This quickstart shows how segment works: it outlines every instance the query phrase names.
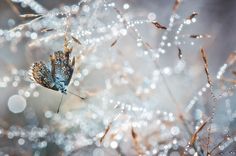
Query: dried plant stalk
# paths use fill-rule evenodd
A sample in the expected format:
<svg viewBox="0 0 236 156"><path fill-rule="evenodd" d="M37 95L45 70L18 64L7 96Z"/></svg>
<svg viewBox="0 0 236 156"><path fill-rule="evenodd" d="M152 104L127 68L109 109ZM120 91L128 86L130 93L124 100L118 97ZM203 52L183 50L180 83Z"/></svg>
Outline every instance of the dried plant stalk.
<svg viewBox="0 0 236 156"><path fill-rule="evenodd" d="M103 135L100 139L100 145L102 143L105 138L105 137L109 131L111 127L112 123L113 122L110 122L105 130L104 134Z"/></svg>
<svg viewBox="0 0 236 156"><path fill-rule="evenodd" d="M133 126L131 129L131 134L133 141L135 149L137 153L137 155L144 155L143 151L142 150L139 145L138 136L139 135L135 132Z"/></svg>
<svg viewBox="0 0 236 156"><path fill-rule="evenodd" d="M232 65L235 63L236 59L236 52L232 52L232 54L231 52L226 61L227 64L231 66Z"/></svg>
<svg viewBox="0 0 236 156"><path fill-rule="evenodd" d="M209 72L208 67L208 62L206 53L204 49L202 47L201 49L200 52L201 50L201 55L204 62L204 67L207 78L208 83L211 85L212 85L212 83Z"/></svg>
<svg viewBox="0 0 236 156"><path fill-rule="evenodd" d="M54 31L56 29L48 28L43 28L39 31L44 33L45 32Z"/></svg>
<svg viewBox="0 0 236 156"><path fill-rule="evenodd" d="M236 84L236 80L230 79L229 79L222 77L221 80L227 82L234 84Z"/></svg>
<svg viewBox="0 0 236 156"><path fill-rule="evenodd" d="M207 122L206 120L194 133L191 138L189 145L191 145L192 146L195 142L197 138L198 134L205 126Z"/></svg>
<svg viewBox="0 0 236 156"><path fill-rule="evenodd" d="M20 17L25 18L34 18L42 16L43 15L37 14L24 14L20 15Z"/></svg>
<svg viewBox="0 0 236 156"><path fill-rule="evenodd" d="M193 34L188 37L196 39L207 38L211 38L211 35L207 34L201 34L203 35L199 34Z"/></svg>
<svg viewBox="0 0 236 156"><path fill-rule="evenodd" d="M182 59L183 55L182 54L182 49L181 51L180 47L178 47L178 58L181 59Z"/></svg>
<svg viewBox="0 0 236 156"><path fill-rule="evenodd" d="M79 39L75 38L77 37L71 36L74 42L75 41L77 44L81 45L81 41L80 43Z"/></svg>
<svg viewBox="0 0 236 156"><path fill-rule="evenodd" d="M190 16L185 19L191 20L199 14L197 12L193 12Z"/></svg>
<svg viewBox="0 0 236 156"><path fill-rule="evenodd" d="M155 27L159 29L163 29L166 30L167 28L159 23L160 22L154 21L152 21L152 23Z"/></svg>
<svg viewBox="0 0 236 156"><path fill-rule="evenodd" d="M118 39L115 40L115 42L114 40L110 46L111 47L112 47L117 43Z"/></svg>
<svg viewBox="0 0 236 156"><path fill-rule="evenodd" d="M181 1L182 0L175 0L175 2L173 8L173 12L176 12L180 5Z"/></svg>

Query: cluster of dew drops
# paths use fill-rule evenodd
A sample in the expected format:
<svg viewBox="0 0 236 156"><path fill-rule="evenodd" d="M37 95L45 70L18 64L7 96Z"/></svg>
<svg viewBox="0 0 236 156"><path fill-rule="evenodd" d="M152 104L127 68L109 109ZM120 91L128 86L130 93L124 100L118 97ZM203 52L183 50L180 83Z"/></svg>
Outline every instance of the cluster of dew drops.
<svg viewBox="0 0 236 156"><path fill-rule="evenodd" d="M114 96L109 92L113 84L125 84L128 82L124 79L118 80L116 76L114 79L109 79L105 80L106 89L98 95L103 109L105 105L115 106L102 110L92 105L89 109L81 110L80 113L67 112L63 115L54 113L51 109L44 112L44 118L50 122L42 127L35 125L21 127L13 124L9 129L0 128L0 137L12 140L17 144L25 148L30 144L35 151L34 155L40 155L40 149L46 149L49 143L54 143L62 150L68 154L75 152L79 149L90 145L94 145L91 151L94 156L106 155L108 151L116 154L129 151L131 154L156 155L178 155L180 150L184 150L187 154L196 155L197 152L195 148L184 148L187 146L189 139L181 133L181 128L177 123L177 118L173 113L159 110L155 110L151 111L139 104L135 105L135 99L128 102ZM73 16L80 11L81 15L88 14L96 17L100 9L107 14L115 14L111 23L97 28L90 27L87 29L80 28L71 32L74 36L82 41L83 48L78 52L86 64L89 60L83 52L88 47L92 44L102 45L107 42L111 42L118 38L118 43L120 38L128 35L131 28L136 38L136 46L142 49L140 54L137 52L136 56L141 57L146 56L150 56L152 60L157 61L168 52L168 48L175 46L187 45L194 46L195 42L186 40L184 34L181 34L184 28L196 22L196 18L188 19L184 19L175 12L170 16L166 31L163 31L160 42L157 49L144 49L145 43L137 26L148 24L152 25L152 21L156 21L157 15L153 12L147 13L146 18L143 17L139 19L125 16L131 14L129 11L132 6L128 3L122 4L120 9L124 14L116 14L115 10L119 5L114 2L100 0L93 2L88 0L84 0L70 6L65 5L60 8L56 8L49 11L39 3L33 0L12 0L12 2L20 4L22 8L29 7L38 14L42 14L44 18L42 20L30 21L26 23L28 30L22 29L21 25L15 25L16 22L12 19L8 19L8 24L11 29L0 29L0 44L7 42L11 42L12 50L17 50L13 47L24 38L28 38L30 47L40 44L38 41L45 43L51 38L55 37L49 31L42 35L37 31L48 25L53 26L61 22L63 24L56 27L56 34L62 37L64 33L64 27L65 19L58 19L58 15L69 15ZM9 97L7 105L10 112L16 114L27 112L37 118L32 108L27 109L29 99L34 98L40 99L39 85L38 85L28 79L27 74L28 70L18 69L12 66L10 73L0 78L0 89L12 87L16 88L17 92ZM159 70L154 70L151 78L145 80L145 84L136 87L135 95L149 94L156 89L162 75L168 77L180 73L185 69L186 65L184 61L180 61L176 67L164 67ZM86 66L79 72L75 72L71 83L74 87L80 87L80 82L84 80L94 69L100 69L106 66L104 63L98 60L95 64ZM207 82L187 104L184 111L188 113L210 87ZM122 70L127 75L132 75L135 69L132 68L129 63L125 62ZM219 70L216 79L220 79L229 65L226 62ZM159 144L155 141L156 137L148 137L148 135L156 131L161 134L157 137L164 142ZM229 138L226 142L218 147L222 151L236 139ZM198 109L197 114L199 121L195 128L196 130L202 122L203 114L202 110ZM101 144L100 140L104 133L105 129L111 123L108 135ZM231 116L231 121L234 117L230 107L230 101L228 98L227 111ZM73 128L78 128L77 132L66 133L61 130L61 127L69 131ZM131 129L135 131L139 139L132 138ZM148 149L142 142L146 138L149 145ZM174 41L169 40L169 34L174 34ZM174 28L176 20L180 23L177 28ZM141 135L142 129L147 130L146 134ZM83 117L88 116L88 112L92 114L91 117ZM9 154L6 152L0 154ZM50 22L54 20L56 23ZM219 99L223 97L219 95ZM151 125L150 129L147 127Z"/></svg>

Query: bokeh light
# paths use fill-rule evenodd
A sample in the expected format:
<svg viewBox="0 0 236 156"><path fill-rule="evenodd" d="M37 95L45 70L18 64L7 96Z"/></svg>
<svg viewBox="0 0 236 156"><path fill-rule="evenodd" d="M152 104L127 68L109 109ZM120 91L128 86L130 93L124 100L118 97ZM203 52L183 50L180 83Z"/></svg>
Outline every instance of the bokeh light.
<svg viewBox="0 0 236 156"><path fill-rule="evenodd" d="M19 95L13 95L9 98L8 103L8 107L9 111L11 111L13 113L20 113L24 111L26 107L27 103L26 105L26 101L25 98Z"/></svg>
<svg viewBox="0 0 236 156"><path fill-rule="evenodd" d="M161 156L194 156L235 155L236 143L236 119L235 92L236 78L235 25L236 1L232 0L225 1L219 0L174 0L170 1L162 0L69 0L57 0L53 1L43 0L5 0L0 2L0 93L1 97L0 122L0 155L28 155L41 156L52 155L115 156L122 155L133 156L137 155L148 156L156 155ZM76 59L70 83L66 85L67 90L65 94L52 89L55 83L61 84L54 75L52 54L57 51L66 51L68 47L73 47L70 57ZM41 81L45 82L52 76L50 85L43 84L36 80L31 65L41 61L45 63L49 62L46 66L50 75L43 73L43 69L35 72L43 75ZM65 65L58 66L56 73L65 74L58 71L65 70ZM61 104L60 113L56 111ZM66 35L68 42L64 41Z"/></svg>

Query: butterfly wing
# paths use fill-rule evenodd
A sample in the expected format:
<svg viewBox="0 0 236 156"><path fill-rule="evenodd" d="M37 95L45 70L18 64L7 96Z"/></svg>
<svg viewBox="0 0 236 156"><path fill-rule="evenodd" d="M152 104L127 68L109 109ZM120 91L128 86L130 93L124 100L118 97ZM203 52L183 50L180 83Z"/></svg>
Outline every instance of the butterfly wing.
<svg viewBox="0 0 236 156"><path fill-rule="evenodd" d="M55 83L53 79L50 71L46 65L42 62L37 62L32 65L32 74L33 78L36 82L44 87L54 90L58 90L58 89L55 85Z"/></svg>
<svg viewBox="0 0 236 156"><path fill-rule="evenodd" d="M58 52L54 52L55 62L55 66L54 64L55 70L55 77L59 78L61 82L62 80L66 86L69 84L73 73L74 65L74 61L71 61L69 55L69 53L65 53L61 51L56 51Z"/></svg>
<svg viewBox="0 0 236 156"><path fill-rule="evenodd" d="M69 84L72 77L72 76L74 69L75 58L74 56L72 60L68 60L66 64L65 65L65 69L67 70L63 70L64 75L69 75L65 78L67 78L66 81L65 85L68 85Z"/></svg>

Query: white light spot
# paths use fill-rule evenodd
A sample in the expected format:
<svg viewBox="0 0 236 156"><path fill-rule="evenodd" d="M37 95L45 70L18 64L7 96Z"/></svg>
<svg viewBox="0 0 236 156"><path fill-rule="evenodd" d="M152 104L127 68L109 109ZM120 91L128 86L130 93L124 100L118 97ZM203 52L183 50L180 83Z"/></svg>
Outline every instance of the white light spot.
<svg viewBox="0 0 236 156"><path fill-rule="evenodd" d="M112 147L110 148L116 149L118 147L118 143L116 141L112 141L110 145Z"/></svg>
<svg viewBox="0 0 236 156"><path fill-rule="evenodd" d="M27 90L24 94L24 95L26 98L30 97L30 92L28 91Z"/></svg>
<svg viewBox="0 0 236 156"><path fill-rule="evenodd" d="M74 86L79 86L80 82L77 80L74 81Z"/></svg>
<svg viewBox="0 0 236 156"><path fill-rule="evenodd" d="M191 24L191 20L188 19L183 22L188 25Z"/></svg>
<svg viewBox="0 0 236 156"><path fill-rule="evenodd" d="M102 62L97 62L96 64L96 68L99 69L101 69L103 66Z"/></svg>
<svg viewBox="0 0 236 156"><path fill-rule="evenodd" d="M194 24L196 22L196 18L192 18L191 22L192 21Z"/></svg>
<svg viewBox="0 0 236 156"><path fill-rule="evenodd" d="M12 84L13 87L17 87L18 86L18 82L14 81Z"/></svg>
<svg viewBox="0 0 236 156"><path fill-rule="evenodd" d="M140 43L139 41L137 44L138 47L141 47L142 45L141 41Z"/></svg>
<svg viewBox="0 0 236 156"><path fill-rule="evenodd" d="M206 90L205 86L204 88L203 86L202 91L205 92Z"/></svg>
<svg viewBox="0 0 236 156"><path fill-rule="evenodd" d="M84 76L87 76L89 73L90 72L86 69L83 69L82 72Z"/></svg>
<svg viewBox="0 0 236 156"><path fill-rule="evenodd" d="M31 39L34 39L32 40L37 39L37 33L33 32L35 33L31 33L31 36L30 34Z"/></svg>
<svg viewBox="0 0 236 156"><path fill-rule="evenodd" d="M93 151L93 156L104 156L104 151L103 150L99 148L95 148Z"/></svg>
<svg viewBox="0 0 236 156"><path fill-rule="evenodd" d="M84 13L85 12L89 12L90 11L90 7L88 5L84 5L83 8Z"/></svg>
<svg viewBox="0 0 236 156"><path fill-rule="evenodd" d="M210 86L209 82L208 84L207 82L206 87L209 88Z"/></svg>
<svg viewBox="0 0 236 156"><path fill-rule="evenodd" d="M39 92L38 91L34 91L33 94L34 97L38 97L39 96Z"/></svg>
<svg viewBox="0 0 236 156"><path fill-rule="evenodd" d="M156 18L156 14L152 12L151 11L148 15L148 19L151 21L154 21Z"/></svg>
<svg viewBox="0 0 236 156"><path fill-rule="evenodd" d="M166 75L171 75L172 73L171 69L169 67L165 67L163 70L163 73Z"/></svg>
<svg viewBox="0 0 236 156"><path fill-rule="evenodd" d="M3 79L4 82L9 82L10 80L10 78L6 76L4 76Z"/></svg>
<svg viewBox="0 0 236 156"><path fill-rule="evenodd" d="M176 127L172 127L171 130L171 134L174 135L178 135L180 133L180 129L179 128L175 126Z"/></svg>
<svg viewBox="0 0 236 156"><path fill-rule="evenodd" d="M159 44L163 47L165 44L166 43L162 42Z"/></svg>
<svg viewBox="0 0 236 156"><path fill-rule="evenodd" d="M169 43L168 41L167 46L170 47L171 45L170 41Z"/></svg>
<svg viewBox="0 0 236 156"><path fill-rule="evenodd" d="M13 95L9 98L8 103L8 109L13 113L19 113L23 112L26 107L26 102L25 98L20 95Z"/></svg>
<svg viewBox="0 0 236 156"><path fill-rule="evenodd" d="M120 32L123 36L127 35L127 30L125 29L121 29Z"/></svg>
<svg viewBox="0 0 236 156"><path fill-rule="evenodd" d="M24 90L20 89L18 92L19 95L23 95L24 94Z"/></svg>
<svg viewBox="0 0 236 156"><path fill-rule="evenodd" d="M198 93L199 96L202 96L202 92L200 90Z"/></svg>
<svg viewBox="0 0 236 156"><path fill-rule="evenodd" d="M199 109L198 108L195 112L195 116L196 120L200 120L201 119L203 114L201 110Z"/></svg>
<svg viewBox="0 0 236 156"><path fill-rule="evenodd" d="M166 36L162 36L162 40L166 40L168 38Z"/></svg>
<svg viewBox="0 0 236 156"><path fill-rule="evenodd" d="M123 8L126 10L130 8L128 7L130 7L128 3L125 3L123 6Z"/></svg>
<svg viewBox="0 0 236 156"><path fill-rule="evenodd" d="M51 118L53 115L51 111L46 111L44 114L45 117L47 118Z"/></svg>
<svg viewBox="0 0 236 156"><path fill-rule="evenodd" d="M192 156L195 152L195 151L192 147L189 151L189 152Z"/></svg>
<svg viewBox="0 0 236 156"><path fill-rule="evenodd" d="M156 88L156 84L154 83L153 82L150 86L151 89L155 89Z"/></svg>
<svg viewBox="0 0 236 156"><path fill-rule="evenodd" d="M19 145L23 145L25 142L25 140L21 138L19 140L18 138L18 143Z"/></svg>

